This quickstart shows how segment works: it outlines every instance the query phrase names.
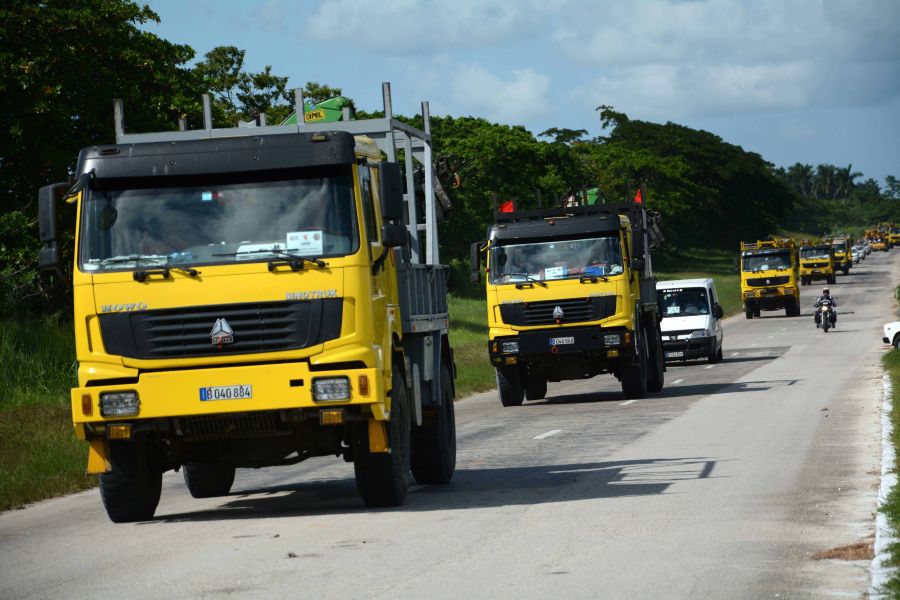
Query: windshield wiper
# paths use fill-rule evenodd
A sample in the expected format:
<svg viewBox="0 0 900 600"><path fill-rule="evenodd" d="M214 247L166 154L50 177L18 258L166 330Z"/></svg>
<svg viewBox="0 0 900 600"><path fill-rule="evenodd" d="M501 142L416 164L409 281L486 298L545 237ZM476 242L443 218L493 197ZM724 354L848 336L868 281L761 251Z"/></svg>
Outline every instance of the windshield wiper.
<svg viewBox="0 0 900 600"><path fill-rule="evenodd" d="M302 256L291 253L284 250L276 246L271 248L249 250L227 253L221 253L213 254L213 256L237 256L251 254L272 254L289 260L269 261L268 265L270 271L280 264L287 264L291 266L292 270L300 270L305 262L309 262L321 268L327 266L326 262L320 259Z"/></svg>
<svg viewBox="0 0 900 600"><path fill-rule="evenodd" d="M129 262L140 262L150 260L158 260L160 261L165 260L166 256L156 255L144 255L134 254L132 255L125 255L106 258L98 260L96 264L103 266L103 265L124 263Z"/></svg>
<svg viewBox="0 0 900 600"><path fill-rule="evenodd" d="M595 283L601 280L604 282L609 282L608 277L602 275L590 274L582 274L579 278L580 283Z"/></svg>
<svg viewBox="0 0 900 600"><path fill-rule="evenodd" d="M524 278L527 282L517 282L514 286L518 289L522 289L526 286L533 287L533 282L538 284L544 287L548 287L546 282L535 278L527 273L505 273L504 275L511 277L520 277Z"/></svg>

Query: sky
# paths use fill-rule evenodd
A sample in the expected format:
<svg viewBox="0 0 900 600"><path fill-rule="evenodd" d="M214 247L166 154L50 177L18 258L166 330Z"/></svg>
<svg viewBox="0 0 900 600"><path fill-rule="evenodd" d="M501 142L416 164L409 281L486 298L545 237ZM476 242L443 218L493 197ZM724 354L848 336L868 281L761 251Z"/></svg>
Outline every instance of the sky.
<svg viewBox="0 0 900 600"><path fill-rule="evenodd" d="M900 177L900 0L316 0L143 0L161 17L161 24L147 24L144 28L170 41L191 45L199 57L217 45L233 45L246 51L246 69L257 72L270 64L274 74L289 77L289 87L302 87L308 80L339 87L364 110L381 109L381 81L391 82L394 113L410 115L420 110L420 101L428 99L432 115L475 116L510 125L523 125L535 135L551 127L588 130L590 137L601 133L598 105L608 105L632 118L662 123L670 121L713 133L781 167L798 163L848 165L883 184L885 175Z"/></svg>

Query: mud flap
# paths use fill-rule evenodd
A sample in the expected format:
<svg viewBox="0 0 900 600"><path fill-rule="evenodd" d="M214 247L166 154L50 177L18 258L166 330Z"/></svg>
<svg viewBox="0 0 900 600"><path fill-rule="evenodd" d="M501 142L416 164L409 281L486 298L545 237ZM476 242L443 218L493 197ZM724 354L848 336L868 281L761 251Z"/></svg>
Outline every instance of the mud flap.
<svg viewBox="0 0 900 600"><path fill-rule="evenodd" d="M379 421L372 419L368 419L368 444L370 453L388 453L389 451L384 421Z"/></svg>
<svg viewBox="0 0 900 600"><path fill-rule="evenodd" d="M108 445L105 439L98 437L90 439L87 467L87 474L97 474L106 473L111 470L111 466L109 462L109 450Z"/></svg>

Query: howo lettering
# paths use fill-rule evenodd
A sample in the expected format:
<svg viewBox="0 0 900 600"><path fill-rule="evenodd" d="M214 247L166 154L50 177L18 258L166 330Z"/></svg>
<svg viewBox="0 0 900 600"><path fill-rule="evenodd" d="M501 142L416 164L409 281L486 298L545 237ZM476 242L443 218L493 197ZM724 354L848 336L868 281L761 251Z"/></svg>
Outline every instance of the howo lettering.
<svg viewBox="0 0 900 600"><path fill-rule="evenodd" d="M496 373L499 396L503 406L521 405L524 399L535 400L546 397L547 382L587 378L606 372L617 376L627 397L637 398L662 389L665 370L659 326L659 312L649 250L663 240L658 225L658 216L636 203L588 204L586 195L570 206L495 214L496 223L489 228L487 240L473 245L471 255L474 281L481 278L481 255L486 256L486 288L489 331L488 352Z"/></svg>
<svg viewBox="0 0 900 600"><path fill-rule="evenodd" d="M228 494L237 468L290 465L315 456L336 455L353 462L357 488L367 506L390 506L404 503L411 473L420 484L448 483L455 470L454 365L447 332L446 266L439 264L434 180L427 176L420 187L413 179L417 169L433 173L428 104L422 103L424 131L406 125L392 117L389 85L383 85L384 118L316 123L300 123L213 130L208 97L204 97L206 129L153 133L124 133L122 103L116 102L117 143L82 149L69 199L77 205L76 260L73 279L78 385L70 392L75 434L89 444L88 472L100 474L100 494L110 519L117 522L150 519L157 508L163 471L182 469L190 493L197 498ZM40 189L41 265L47 271L60 269L55 204L68 184ZM403 149L403 171L396 158ZM304 106L298 90L296 107Z"/></svg>

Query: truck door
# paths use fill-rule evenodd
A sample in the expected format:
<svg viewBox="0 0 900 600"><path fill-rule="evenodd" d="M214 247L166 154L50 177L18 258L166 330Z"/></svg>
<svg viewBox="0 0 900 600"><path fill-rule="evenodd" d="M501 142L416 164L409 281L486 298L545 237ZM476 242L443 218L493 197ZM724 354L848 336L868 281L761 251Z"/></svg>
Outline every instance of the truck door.
<svg viewBox="0 0 900 600"><path fill-rule="evenodd" d="M388 357L390 350L390 343L386 336L388 330L387 317L387 280L386 273L390 259L382 257L383 252L390 252L390 249L384 248L380 239L380 224L376 218L373 178L372 173L373 169L366 164L358 166L358 172L363 211L364 229L369 256L369 263L374 265L370 272L371 280L371 296L373 320L373 339L381 348L383 361L381 365L388 375L390 368ZM376 261L379 267L373 268Z"/></svg>

